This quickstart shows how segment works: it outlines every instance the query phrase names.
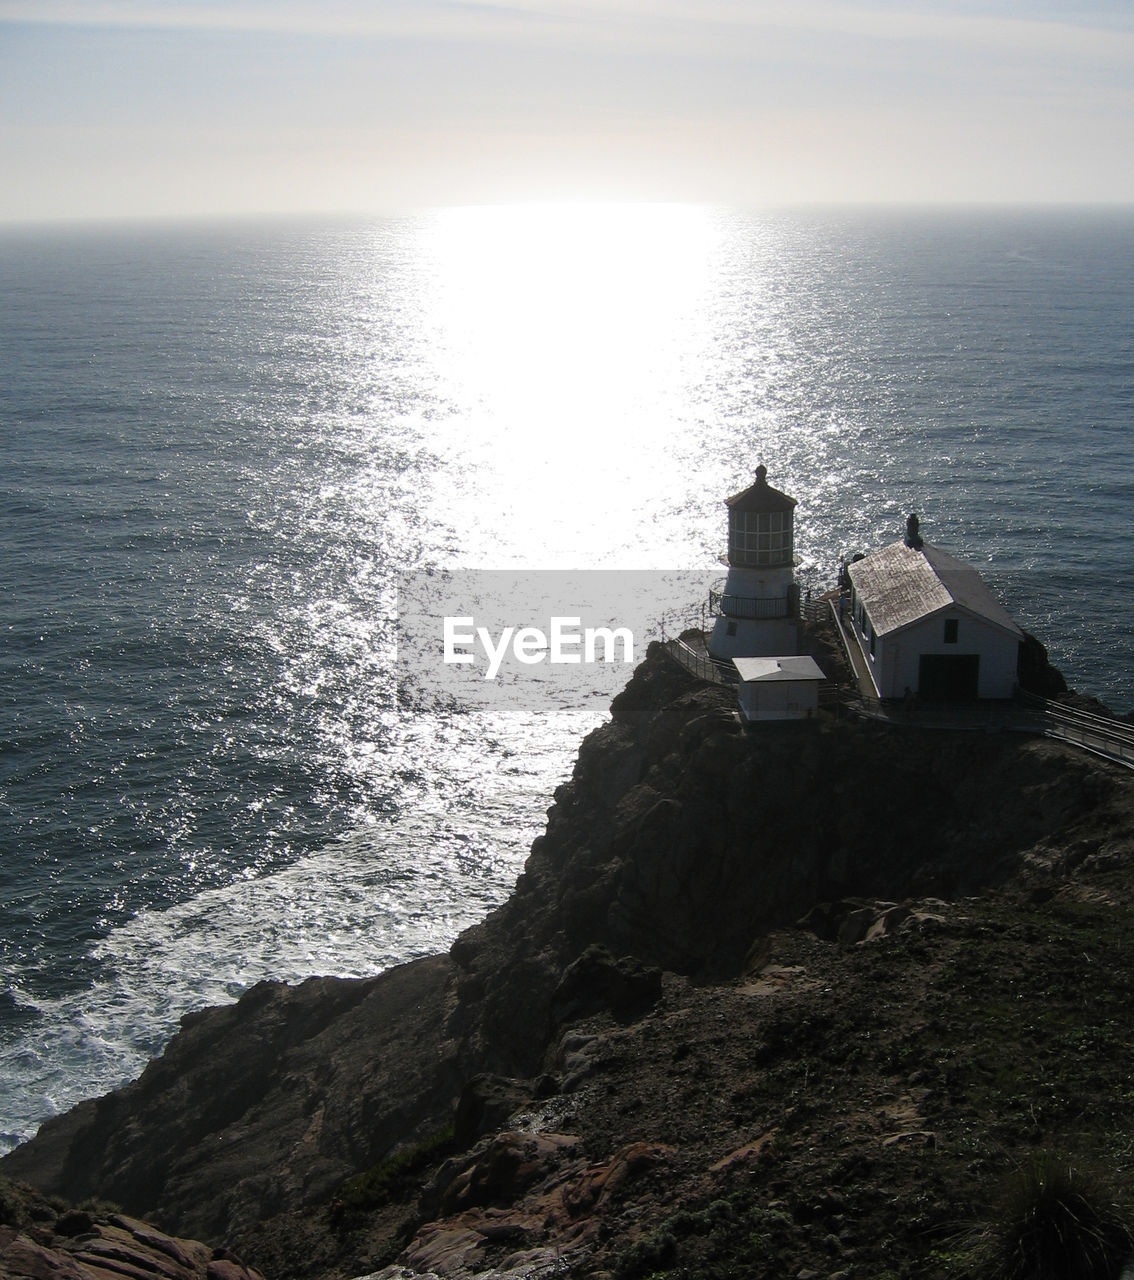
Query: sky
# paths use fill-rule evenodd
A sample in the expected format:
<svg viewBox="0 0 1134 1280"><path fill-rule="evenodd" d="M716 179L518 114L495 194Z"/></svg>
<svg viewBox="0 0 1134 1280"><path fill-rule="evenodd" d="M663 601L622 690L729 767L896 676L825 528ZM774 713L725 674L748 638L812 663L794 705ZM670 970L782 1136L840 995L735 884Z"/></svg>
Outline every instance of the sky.
<svg viewBox="0 0 1134 1280"><path fill-rule="evenodd" d="M1134 202L1134 7L1126 0L931 0L258 0L0 0L0 221L323 212L398 212L431 206L538 201L693 201L755 207L819 202Z"/></svg>

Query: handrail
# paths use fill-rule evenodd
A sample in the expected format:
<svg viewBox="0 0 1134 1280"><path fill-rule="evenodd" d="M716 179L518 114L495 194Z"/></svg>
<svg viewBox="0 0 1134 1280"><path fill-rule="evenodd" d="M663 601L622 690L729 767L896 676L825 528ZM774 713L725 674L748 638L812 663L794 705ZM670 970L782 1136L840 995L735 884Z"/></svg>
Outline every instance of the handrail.
<svg viewBox="0 0 1134 1280"><path fill-rule="evenodd" d="M1079 746L1112 761L1134 768L1134 726L1124 721L1086 711L1033 694L1022 691L1017 695L1017 702L1026 717L1031 712L1035 724L1020 723L1012 727L1030 728L1047 736Z"/></svg>
<svg viewBox="0 0 1134 1280"><path fill-rule="evenodd" d="M693 674L706 682L724 684L731 683L728 669L723 663L719 662L706 652L699 652L680 639L664 640L664 646L671 657Z"/></svg>
<svg viewBox="0 0 1134 1280"><path fill-rule="evenodd" d="M1021 690L1017 695L1018 702L1056 717L1113 732L1118 736L1134 741L1134 724L1114 717L1084 710L1074 706Z"/></svg>
<svg viewBox="0 0 1134 1280"><path fill-rule="evenodd" d="M716 682L716 673L711 661L707 654L701 655L684 641L680 639L673 639L666 642L666 648L675 659L685 668L701 678Z"/></svg>
<svg viewBox="0 0 1134 1280"><path fill-rule="evenodd" d="M822 597L804 598L800 603L800 614L803 620L813 625L817 625L828 620L830 616L831 608L830 602Z"/></svg>

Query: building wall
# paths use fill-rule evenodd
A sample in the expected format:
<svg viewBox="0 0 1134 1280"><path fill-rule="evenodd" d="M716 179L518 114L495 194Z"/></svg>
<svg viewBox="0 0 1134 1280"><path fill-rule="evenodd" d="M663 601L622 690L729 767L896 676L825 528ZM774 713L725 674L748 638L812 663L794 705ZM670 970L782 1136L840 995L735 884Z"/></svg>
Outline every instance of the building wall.
<svg viewBox="0 0 1134 1280"><path fill-rule="evenodd" d="M779 680L760 682L740 682L738 697L742 713L749 720L769 720L802 719L816 712L818 705L818 682L814 680L789 681Z"/></svg>
<svg viewBox="0 0 1134 1280"><path fill-rule="evenodd" d="M756 568L729 565L724 590L726 594L733 594L744 597L763 597L786 598L794 579L794 570L792 566L764 566Z"/></svg>
<svg viewBox="0 0 1134 1280"><path fill-rule="evenodd" d="M793 655L797 653L798 633L796 621L792 618L731 618L719 615L715 620L709 644L710 653L724 659L736 657ZM744 598L782 602L787 608L794 582L793 567L764 567L754 569L731 566L723 589L725 594ZM734 624L732 635L728 624Z"/></svg>
<svg viewBox="0 0 1134 1280"><path fill-rule="evenodd" d="M880 696L884 698L902 698L907 688L919 692L921 655L958 656L978 653L980 661L977 695L981 698L1010 698L1016 683L1019 642L1017 638L958 610L946 610L890 637L877 639L875 658L869 658L869 642L864 640L864 646ZM957 637L955 644L944 640L946 619L956 621Z"/></svg>
<svg viewBox="0 0 1134 1280"><path fill-rule="evenodd" d="M709 646L710 652L715 656L726 659L737 657L765 657L797 654L798 648L798 634L796 622L789 619L766 620L732 619L721 616L715 620ZM729 634L729 623L734 624L734 634Z"/></svg>

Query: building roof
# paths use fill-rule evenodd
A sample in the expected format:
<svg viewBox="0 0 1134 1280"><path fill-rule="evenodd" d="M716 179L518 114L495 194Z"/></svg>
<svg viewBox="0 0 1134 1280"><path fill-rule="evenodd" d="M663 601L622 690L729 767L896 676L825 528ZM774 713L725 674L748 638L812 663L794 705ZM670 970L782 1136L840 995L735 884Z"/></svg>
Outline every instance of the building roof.
<svg viewBox="0 0 1134 1280"><path fill-rule="evenodd" d="M726 504L731 511L748 512L760 512L793 511L797 503L795 499L769 486L766 479L767 469L762 464L757 468L755 483L748 488L726 499Z"/></svg>
<svg viewBox="0 0 1134 1280"><path fill-rule="evenodd" d="M812 657L806 655L776 657L741 657L731 659L743 682L750 683L754 682L801 681L820 681L827 678Z"/></svg>
<svg viewBox="0 0 1134 1280"><path fill-rule="evenodd" d="M955 559L927 542L915 549L899 541L847 566L850 578L877 634L883 636L902 630L932 615L954 606L1018 637L1024 635L986 585L977 570Z"/></svg>

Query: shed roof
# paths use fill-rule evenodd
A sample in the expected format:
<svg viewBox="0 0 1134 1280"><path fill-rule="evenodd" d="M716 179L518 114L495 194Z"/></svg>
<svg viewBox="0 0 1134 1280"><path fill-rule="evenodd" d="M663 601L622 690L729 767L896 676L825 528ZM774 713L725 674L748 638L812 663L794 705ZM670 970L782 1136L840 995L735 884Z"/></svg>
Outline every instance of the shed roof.
<svg viewBox="0 0 1134 1280"><path fill-rule="evenodd" d="M883 636L899 631L951 606L955 606L1019 638L1024 634L993 595L976 569L955 559L927 542L917 549L898 541L850 565L848 569L851 580L877 634Z"/></svg>
<svg viewBox="0 0 1134 1280"><path fill-rule="evenodd" d="M732 659L742 681L747 683L819 681L827 678L812 657L805 655L776 657L741 657Z"/></svg>
<svg viewBox="0 0 1134 1280"><path fill-rule="evenodd" d="M726 499L726 504L731 511L748 512L760 512L793 511L797 503L795 499L769 486L766 479L767 469L762 464L757 468L755 483L748 488Z"/></svg>

